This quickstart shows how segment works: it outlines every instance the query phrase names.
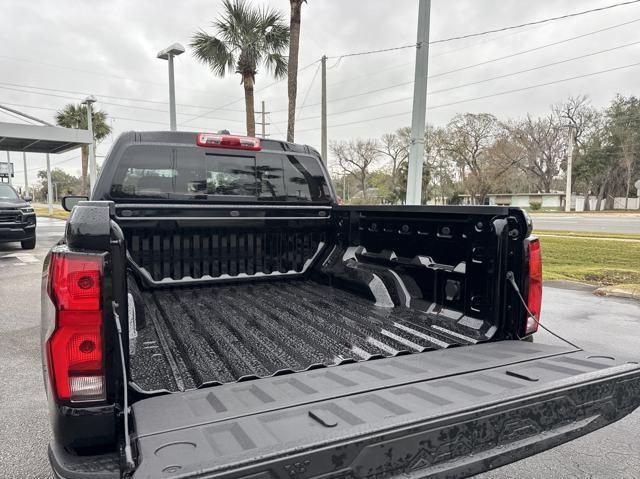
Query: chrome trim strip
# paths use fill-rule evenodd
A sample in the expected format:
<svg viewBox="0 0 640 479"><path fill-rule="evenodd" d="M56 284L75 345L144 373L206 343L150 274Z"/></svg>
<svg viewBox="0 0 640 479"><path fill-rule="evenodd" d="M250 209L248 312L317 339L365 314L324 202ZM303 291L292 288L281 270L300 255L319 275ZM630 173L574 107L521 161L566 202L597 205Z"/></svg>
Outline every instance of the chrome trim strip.
<svg viewBox="0 0 640 479"><path fill-rule="evenodd" d="M286 277L298 276L304 274L311 266L324 248L325 242L320 242L314 255L310 258L306 260L301 271L290 270L284 273L277 271L270 273L259 272L251 275L244 273L240 273L234 276L226 273L217 277L207 275L197 278L186 276L178 280L166 277L158 281L153 279L149 272L144 267L140 267L127 252L127 258L136 270L148 281L152 284L158 286L165 285L178 284L182 285L189 284L199 284L204 282L208 283L221 282L233 279L243 279L267 277L275 276Z"/></svg>

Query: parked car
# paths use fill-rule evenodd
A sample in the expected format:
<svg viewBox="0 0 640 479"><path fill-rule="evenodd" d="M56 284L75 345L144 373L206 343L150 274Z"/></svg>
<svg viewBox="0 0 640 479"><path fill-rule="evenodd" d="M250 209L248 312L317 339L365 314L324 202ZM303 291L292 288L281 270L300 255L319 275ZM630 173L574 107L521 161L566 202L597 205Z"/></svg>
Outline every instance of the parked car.
<svg viewBox="0 0 640 479"><path fill-rule="evenodd" d="M0 242L20 242L23 249L34 249L36 244L36 217L34 209L30 204L31 198L27 197L21 198L17 191L11 185L0 183Z"/></svg>
<svg viewBox="0 0 640 479"><path fill-rule="evenodd" d="M51 250L44 264L42 298L43 366L53 432L48 455L57 478L304 478L463 477L512 462L588 433L624 417L640 405L640 364L567 346L526 342L538 328L542 295L542 267L539 243L526 214L519 208L475 206L340 206L319 153L309 146L223 134L175 132L130 132L120 136L107 156L90 200L69 196L62 202L71 212L64 239Z"/></svg>

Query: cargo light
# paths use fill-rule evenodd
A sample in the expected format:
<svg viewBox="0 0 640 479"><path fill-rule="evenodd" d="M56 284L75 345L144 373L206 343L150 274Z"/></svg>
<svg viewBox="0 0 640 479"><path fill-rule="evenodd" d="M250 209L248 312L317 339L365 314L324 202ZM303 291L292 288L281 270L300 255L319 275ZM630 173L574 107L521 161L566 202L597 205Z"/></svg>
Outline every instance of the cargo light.
<svg viewBox="0 0 640 479"><path fill-rule="evenodd" d="M101 301L101 284L103 261L101 256L64 253L52 253L49 273L48 293L55 307L55 326L47 342L47 357L52 388L59 400L75 402L103 401L106 397L103 351L103 323Z"/></svg>
<svg viewBox="0 0 640 479"><path fill-rule="evenodd" d="M204 133L197 134L196 142L198 146L205 147L213 147L244 150L257 151L261 151L261 144L259 139L254 137L239 136L222 134Z"/></svg>
<svg viewBox="0 0 640 479"><path fill-rule="evenodd" d="M542 259L539 239L534 237L530 239L528 244L529 262L529 273L528 277L529 281L528 289L527 304L529 311L535 316L535 320L527 314L527 318L525 334L528 335L534 333L538 330L538 322L540 319L542 300Z"/></svg>

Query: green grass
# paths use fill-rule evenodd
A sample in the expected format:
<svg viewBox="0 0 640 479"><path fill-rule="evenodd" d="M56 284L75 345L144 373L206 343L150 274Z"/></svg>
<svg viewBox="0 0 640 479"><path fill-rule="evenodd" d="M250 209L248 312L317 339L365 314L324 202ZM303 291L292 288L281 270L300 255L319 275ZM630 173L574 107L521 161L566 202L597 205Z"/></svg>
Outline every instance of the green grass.
<svg viewBox="0 0 640 479"><path fill-rule="evenodd" d="M640 241L640 234L630 233L618 233L596 232L581 232L562 230L534 230L534 234L546 235L563 236L591 238L603 238L628 239Z"/></svg>
<svg viewBox="0 0 640 479"><path fill-rule="evenodd" d="M48 213L48 207L35 207L35 212L37 217L49 217L66 220L69 216L69 212L59 209L54 208L51 217Z"/></svg>
<svg viewBox="0 0 640 479"><path fill-rule="evenodd" d="M569 280L599 285L640 284L640 242L623 242L594 239L547 237L540 237L543 259L544 280Z"/></svg>

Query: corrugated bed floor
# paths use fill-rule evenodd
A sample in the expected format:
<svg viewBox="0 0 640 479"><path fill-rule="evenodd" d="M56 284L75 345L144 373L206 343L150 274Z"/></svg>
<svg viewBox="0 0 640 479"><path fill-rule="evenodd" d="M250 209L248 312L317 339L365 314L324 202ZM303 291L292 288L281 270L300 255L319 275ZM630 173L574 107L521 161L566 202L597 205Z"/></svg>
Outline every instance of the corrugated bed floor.
<svg viewBox="0 0 640 479"><path fill-rule="evenodd" d="M205 384L222 383L350 362L474 343L489 339L493 329L487 323L449 314L417 311L409 308L378 308L370 301L347 291L305 280L298 280L150 291L144 292L146 326L138 331L135 354L131 356L132 380L143 391L193 389Z"/></svg>

